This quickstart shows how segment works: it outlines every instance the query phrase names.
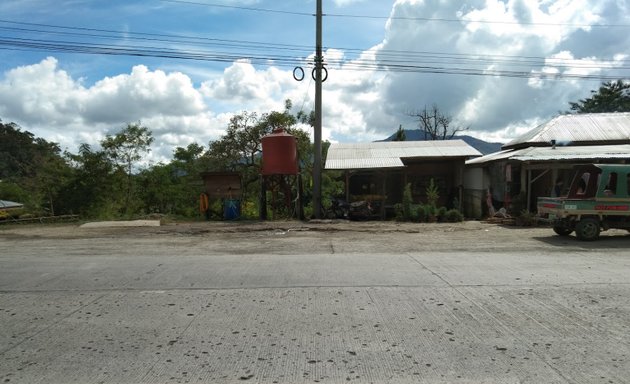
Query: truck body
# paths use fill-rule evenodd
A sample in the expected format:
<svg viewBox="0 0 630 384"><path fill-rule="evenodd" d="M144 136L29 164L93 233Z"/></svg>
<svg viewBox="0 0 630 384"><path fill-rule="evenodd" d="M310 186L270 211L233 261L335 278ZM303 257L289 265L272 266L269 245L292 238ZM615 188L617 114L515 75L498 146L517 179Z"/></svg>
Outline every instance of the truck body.
<svg viewBox="0 0 630 384"><path fill-rule="evenodd" d="M577 167L575 174L567 195L562 197L538 197L537 207L538 213L541 218L549 220L553 225L553 229L558 235L567 236L574 232L579 239L589 241L596 240L602 231L614 228L630 230L630 165L620 164L594 164Z"/></svg>

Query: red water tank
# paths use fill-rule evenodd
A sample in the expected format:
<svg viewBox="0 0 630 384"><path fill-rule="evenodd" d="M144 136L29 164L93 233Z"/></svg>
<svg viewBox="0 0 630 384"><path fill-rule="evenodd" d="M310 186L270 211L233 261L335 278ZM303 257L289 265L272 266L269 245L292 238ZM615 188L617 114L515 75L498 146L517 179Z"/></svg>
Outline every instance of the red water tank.
<svg viewBox="0 0 630 384"><path fill-rule="evenodd" d="M285 132L282 128L274 130L271 134L262 137L262 175L298 175L297 138Z"/></svg>

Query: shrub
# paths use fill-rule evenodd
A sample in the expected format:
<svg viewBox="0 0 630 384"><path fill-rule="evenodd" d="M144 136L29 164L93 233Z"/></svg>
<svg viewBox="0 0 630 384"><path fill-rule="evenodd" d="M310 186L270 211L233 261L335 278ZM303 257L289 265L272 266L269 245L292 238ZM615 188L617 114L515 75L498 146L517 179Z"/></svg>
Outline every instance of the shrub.
<svg viewBox="0 0 630 384"><path fill-rule="evenodd" d="M418 205L416 210L417 214L417 221L422 222L426 222L428 218L427 209L427 207L423 205Z"/></svg>
<svg viewBox="0 0 630 384"><path fill-rule="evenodd" d="M446 211L444 217L447 222L452 222L450 223L458 222L462 222L464 218L463 214L458 210L456 209L453 209Z"/></svg>
<svg viewBox="0 0 630 384"><path fill-rule="evenodd" d="M442 221L446 218L445 217L447 211L447 208L443 206L438 208L436 214L438 221Z"/></svg>
<svg viewBox="0 0 630 384"><path fill-rule="evenodd" d="M432 205L434 208L437 204L438 199L439 201L439 190L436 184L435 183L433 178L431 178L429 184L426 188L427 203L428 205Z"/></svg>
<svg viewBox="0 0 630 384"><path fill-rule="evenodd" d="M431 222L436 222L437 220L437 209L435 205L431 204L428 204L424 206L426 214L426 221Z"/></svg>
<svg viewBox="0 0 630 384"><path fill-rule="evenodd" d="M421 220L421 216L419 215L419 211L418 211L421 206L422 205L416 204L411 204L410 209L410 215L408 221L417 222Z"/></svg>

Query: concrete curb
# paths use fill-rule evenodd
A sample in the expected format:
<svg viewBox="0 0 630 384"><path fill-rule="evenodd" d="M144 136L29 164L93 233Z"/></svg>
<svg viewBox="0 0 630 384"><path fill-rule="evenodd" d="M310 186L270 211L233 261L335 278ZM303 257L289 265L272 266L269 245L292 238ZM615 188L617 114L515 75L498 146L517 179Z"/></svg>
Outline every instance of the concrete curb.
<svg viewBox="0 0 630 384"><path fill-rule="evenodd" d="M132 221L114 221L92 222L86 223L80 226L80 228L93 228L116 227L156 227L160 226L160 220L134 220Z"/></svg>

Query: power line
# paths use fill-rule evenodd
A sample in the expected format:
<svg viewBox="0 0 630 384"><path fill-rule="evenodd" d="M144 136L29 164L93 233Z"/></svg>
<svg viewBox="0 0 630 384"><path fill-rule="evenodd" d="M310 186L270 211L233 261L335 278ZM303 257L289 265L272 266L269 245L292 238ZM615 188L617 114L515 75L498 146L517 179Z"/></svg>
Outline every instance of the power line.
<svg viewBox="0 0 630 384"><path fill-rule="evenodd" d="M545 26L587 28L591 27L598 28L630 28L630 24L592 24L570 23L532 22L516 21L494 20L474 20L425 17L368 15L336 13L325 13L323 17L338 18L386 20L417 21L434 22L457 23L464 23L468 24L472 23L487 24L510 25ZM289 11L273 9L252 7L236 6L222 4L199 2L183 0L159 0L163 2L185 4L218 8L242 10L249 11L314 17L314 13Z"/></svg>
<svg viewBox="0 0 630 384"><path fill-rule="evenodd" d="M147 47L142 48L123 46L106 46L64 42L49 42L35 41L23 39L10 42L12 48L27 48L68 53L76 53L106 55L120 55L142 57L150 57L218 62L233 62L243 58L242 56L223 53L215 53L169 50L163 48ZM574 73L550 74L539 72L507 70L483 69L456 67L437 66L397 63L377 63L364 61L347 63L340 70L417 73L480 76L506 77L519 78L578 79L591 80L617 80L620 76L585 75ZM250 55L247 59L253 64L266 65L274 65L282 67L292 67L296 65L304 65L301 61L291 57L274 56L276 57ZM5 39L0 39L0 50L8 43Z"/></svg>
<svg viewBox="0 0 630 384"><path fill-rule="evenodd" d="M289 67L310 65L311 61L312 47L307 46L248 41L205 38L193 36L159 34L139 32L126 32L101 29L17 22L0 20L0 29L16 35L0 38L0 49L25 50L88 54L149 57L216 62L232 62L245 59L254 65ZM376 51L376 60L369 60L359 56L365 51L357 48L333 48L358 55L357 59L331 59L326 62L330 68L339 70L405 72L510 77L549 77L549 74L532 72L532 68L546 68L565 72L553 77L562 78L615 80L626 75L602 76L566 72L572 70L590 70L615 69L621 71L630 69L630 61L586 62L582 60L525 56L490 55L388 50ZM50 36L62 36L68 39L51 39Z"/></svg>
<svg viewBox="0 0 630 384"><path fill-rule="evenodd" d="M5 20L0 19L0 30L4 30L31 33L41 33L63 35L71 35L83 37L89 37L109 39L140 40L156 41L161 42L188 43L203 44L207 43L229 45L258 46L265 49L276 47L281 49L294 50L312 50L312 46L291 44L267 43L248 41L212 38L195 36L152 33L141 32L119 31L114 30L45 24L38 23L20 22ZM23 27L11 27L1 26L3 24L18 25Z"/></svg>
<svg viewBox="0 0 630 384"><path fill-rule="evenodd" d="M254 7L236 6L232 6L223 4L211 3L205 3L192 1L180 0L160 0L161 2L174 3L202 6L219 8L230 9L243 10L257 12L272 13L292 15L303 16L316 16L312 13L287 11L271 9L260 8Z"/></svg>
<svg viewBox="0 0 630 384"><path fill-rule="evenodd" d="M594 27L629 28L630 24L589 24L567 23L556 23L534 22L486 20L474 20L460 19L438 18L416 17L394 16L378 16L364 15L342 14L326 14L326 16L331 17L347 18L366 19L400 20L405 21L418 21L435 22L458 23L464 23L468 24L475 23L483 24L516 25L539 26L551 26L574 27L578 27L582 28L587 27Z"/></svg>
<svg viewBox="0 0 630 384"><path fill-rule="evenodd" d="M104 29L77 27L35 23L9 21L0 19L0 30L29 34L39 34L69 36L93 39L115 39L127 42L138 41L145 42L175 44L196 47L220 47L230 50L241 49L269 51L283 51L294 52L303 57L312 54L312 46L292 44L286 44L212 38L184 35L176 35L140 32L120 31ZM379 61L413 62L430 60L442 62L461 62L486 64L490 62L508 65L535 65L546 64L584 67L585 63L578 59L551 58L532 56L499 55L437 52L426 51L392 50L378 50ZM360 56L366 49L347 47L326 47L326 49L334 49ZM18 27L10 26L3 26L3 24L18 25ZM340 65L350 60L339 61Z"/></svg>

